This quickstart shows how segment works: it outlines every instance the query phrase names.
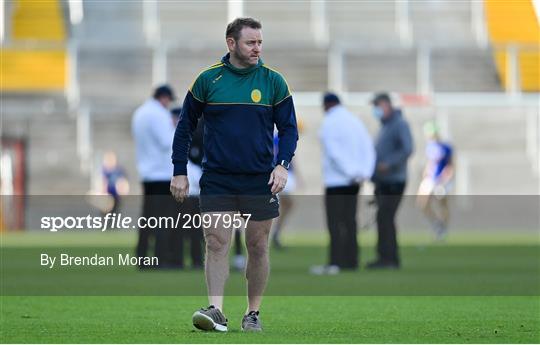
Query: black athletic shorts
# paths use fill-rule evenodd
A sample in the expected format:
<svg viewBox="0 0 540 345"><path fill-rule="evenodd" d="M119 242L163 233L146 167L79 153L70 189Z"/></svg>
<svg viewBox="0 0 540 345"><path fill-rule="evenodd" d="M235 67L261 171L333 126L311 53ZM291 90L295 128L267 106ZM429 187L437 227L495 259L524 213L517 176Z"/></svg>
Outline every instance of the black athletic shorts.
<svg viewBox="0 0 540 345"><path fill-rule="evenodd" d="M238 212L243 215L251 214L250 220L259 221L271 219L279 217L279 198L271 193L271 187L268 183L270 177L270 173L256 174L224 174L212 172L204 172L200 180L200 204L201 212Z"/></svg>

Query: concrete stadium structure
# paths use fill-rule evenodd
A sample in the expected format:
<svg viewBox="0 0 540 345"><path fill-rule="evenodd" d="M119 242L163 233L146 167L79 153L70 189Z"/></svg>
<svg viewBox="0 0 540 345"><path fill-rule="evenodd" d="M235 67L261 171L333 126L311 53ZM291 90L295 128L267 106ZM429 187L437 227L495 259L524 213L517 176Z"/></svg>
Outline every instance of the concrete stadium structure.
<svg viewBox="0 0 540 345"><path fill-rule="evenodd" d="M262 19L264 36L264 61L284 74L295 95L298 115L305 124L296 158L307 183L299 194L320 194L322 190L320 167L320 148L317 135L323 112L319 105L320 92L331 89L344 95L345 103L365 121L371 133L375 133L377 125L370 115L369 94L382 90L392 91L402 102L405 114L411 123L416 142L416 150L410 166L411 180L407 192L414 195L421 173L424 144L421 130L424 122L435 118L440 121L444 132L456 146L458 175L456 194L539 194L539 134L540 130L538 94L506 94L499 80L493 58L493 50L478 23L478 14L472 1L410 1L405 20L397 2L359 1L328 1L322 10L309 1L294 1L277 5L268 1L244 1L244 14ZM161 82L170 82L182 99L188 86L201 69L215 62L225 53L224 32L227 21L227 2L158 2L149 10L143 2L109 1L105 2L87 1L84 5L84 21L73 28L67 45L74 54L80 103L76 109L70 109L69 99L60 94L2 93L2 135L28 138L28 194L83 194L90 190L98 172L101 153L110 149L117 152L121 164L127 168L134 193L139 194L130 125L133 110L149 96L154 85ZM406 95L425 95L408 99Z"/></svg>

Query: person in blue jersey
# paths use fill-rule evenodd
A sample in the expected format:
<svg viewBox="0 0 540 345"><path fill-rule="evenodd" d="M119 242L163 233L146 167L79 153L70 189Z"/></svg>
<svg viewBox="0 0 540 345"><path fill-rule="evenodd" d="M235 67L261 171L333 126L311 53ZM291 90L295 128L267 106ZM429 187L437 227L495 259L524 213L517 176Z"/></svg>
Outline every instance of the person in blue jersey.
<svg viewBox="0 0 540 345"><path fill-rule="evenodd" d="M228 331L227 320L223 313L224 286L229 274L228 254L234 225L225 220L241 216L246 220L245 239L248 257L246 267L248 304L240 328L245 331L262 331L259 310L269 274L269 257L268 240L273 218L279 215L278 193L283 190L287 182L289 165L296 149L298 135L294 105L289 88L281 74L265 65L261 59L262 47L262 26L257 20L250 18L237 18L227 26L225 38L229 52L216 64L202 71L189 89L184 101L180 120L174 136L172 160L174 168L170 189L175 199L181 202L188 196L189 188L186 165L191 138L199 118L204 115L204 143L203 174L200 181L200 206L203 219L211 220L203 224L206 243L205 274L210 306L194 312L192 320L195 327L203 330ZM274 125L278 131L280 140L277 164L273 164L273 135Z"/></svg>
<svg viewBox="0 0 540 345"><path fill-rule="evenodd" d="M102 172L104 192L111 197L112 205L103 212L108 213L118 213L121 203L121 196L126 195L129 191L129 183L126 177L125 171L118 163L116 152L110 151L106 151L103 157L103 161Z"/></svg>
<svg viewBox="0 0 540 345"><path fill-rule="evenodd" d="M427 122L424 126L424 131L427 141L425 153L427 159L422 181L419 187L417 201L418 205L423 211L430 223L434 232L437 241L442 241L447 234L449 217L448 195L453 186L454 176L454 151L452 146L448 143L441 140L438 126L433 122Z"/></svg>

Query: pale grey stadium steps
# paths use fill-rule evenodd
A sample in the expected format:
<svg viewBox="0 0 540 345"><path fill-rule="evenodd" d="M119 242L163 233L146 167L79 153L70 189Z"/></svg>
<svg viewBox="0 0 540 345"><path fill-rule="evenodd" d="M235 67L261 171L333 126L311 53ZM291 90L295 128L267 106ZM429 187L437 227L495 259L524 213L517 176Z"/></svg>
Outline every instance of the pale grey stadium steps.
<svg viewBox="0 0 540 345"><path fill-rule="evenodd" d="M470 152L466 152L469 168L470 185L469 193L472 195L537 195L540 193L538 177L532 173L532 167L530 162L523 151L505 151L490 150L492 151Z"/></svg>
<svg viewBox="0 0 540 345"><path fill-rule="evenodd" d="M495 65L493 59L493 54L491 50L471 49L457 49L455 50L446 49L442 50L435 50L432 55L432 81L434 90L440 92L503 92Z"/></svg>
<svg viewBox="0 0 540 345"><path fill-rule="evenodd" d="M508 108L485 107L478 109L473 109L465 107L450 108L446 110L447 117L449 122L449 128L453 141L459 144L462 149L473 150L485 150L486 152L515 151L525 152L526 146L526 119L529 109L523 108Z"/></svg>
<svg viewBox="0 0 540 345"><path fill-rule="evenodd" d="M326 3L330 38L331 42L341 41L345 46L361 49L372 46L400 46L400 41L395 26L395 3L391 1L370 1L330 1ZM159 1L157 5L162 41L180 45L187 48L212 47L218 44L225 46L223 41L225 28L227 21L227 5L226 1L207 2L185 1ZM86 45L121 46L145 46L143 23L143 4L139 1L89 1L84 3L85 18L79 29L81 43ZM475 46L474 35L471 29L471 5L469 1L454 2L432 1L411 1L410 6L410 16L412 32L416 44L428 43L433 46ZM245 15L256 17L262 21L265 35L265 43L268 47L279 48L285 45L298 46L313 46L315 42L311 32L311 4L307 1L292 1L276 6L274 2L249 0L244 3Z"/></svg>
<svg viewBox="0 0 540 345"><path fill-rule="evenodd" d="M371 47L396 47L402 45L396 27L396 4L392 1L371 1L331 1L327 3L331 41L340 40L344 46L368 52ZM476 42L471 27L471 3L467 1L454 2L434 1L410 1L409 6L409 14L412 38L415 45L421 45L428 44L435 48L442 47L476 47Z"/></svg>
<svg viewBox="0 0 540 345"><path fill-rule="evenodd" d="M421 45L428 44L436 48L443 47L476 47L476 42L471 27L471 1L410 1L410 16L413 34L416 44Z"/></svg>
<svg viewBox="0 0 540 345"><path fill-rule="evenodd" d="M195 49L205 47L217 47L222 46L225 50L225 30L227 23L227 1L202 2L196 1L158 1L158 8L162 37L162 41L176 44L184 49Z"/></svg>
<svg viewBox="0 0 540 345"><path fill-rule="evenodd" d="M338 41L346 47L357 49L364 51L369 49L370 46L399 46L399 36L396 34L394 22L394 2L388 1L329 1L327 3L330 37L332 42Z"/></svg>
<svg viewBox="0 0 540 345"><path fill-rule="evenodd" d="M345 57L347 89L351 91L370 92L377 90L387 90L396 92L417 93L417 55L415 51L401 50L394 51L369 53L347 53ZM502 91L498 79L491 52L475 48L470 49L448 50L435 50L431 52L431 82L433 91L438 92L497 92Z"/></svg>
<svg viewBox="0 0 540 345"><path fill-rule="evenodd" d="M82 99L90 102L106 100L124 104L131 104L147 97L152 93L152 54L150 50L141 48L135 49L88 49L82 49L79 54L79 74Z"/></svg>
<svg viewBox="0 0 540 345"><path fill-rule="evenodd" d="M345 60L346 66L346 82L348 91L359 92L388 91L412 93L416 92L416 55L411 52L403 51L398 53L390 54L383 53L379 54L374 54L358 55L348 54Z"/></svg>
<svg viewBox="0 0 540 345"><path fill-rule="evenodd" d="M249 0L245 2L245 14L249 16L253 16L261 21L263 26L263 40L266 47L273 49L283 49L288 46L289 53L293 53L295 49L302 49L305 47L314 46L314 40L311 32L310 15L310 2L306 1L291 1L283 5L276 5L276 2L270 1L263 1Z"/></svg>
<svg viewBox="0 0 540 345"><path fill-rule="evenodd" d="M140 46L144 46L145 42L143 26L143 8L142 1L124 1L115 0L111 1L83 1L84 19L77 29L77 34L80 44L84 46L100 47L105 46L119 47Z"/></svg>

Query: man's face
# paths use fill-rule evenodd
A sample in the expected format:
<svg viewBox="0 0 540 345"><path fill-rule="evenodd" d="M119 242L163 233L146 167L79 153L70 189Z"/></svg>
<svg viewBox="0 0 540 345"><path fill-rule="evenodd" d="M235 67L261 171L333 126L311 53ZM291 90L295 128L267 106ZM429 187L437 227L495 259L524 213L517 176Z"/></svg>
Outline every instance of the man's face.
<svg viewBox="0 0 540 345"><path fill-rule="evenodd" d="M262 51L262 33L260 29L253 29L249 27L244 27L240 32L240 36L238 40L231 38L227 39L228 46L231 53L238 61L242 65L246 67L254 66L259 62L259 58Z"/></svg>
<svg viewBox="0 0 540 345"><path fill-rule="evenodd" d="M325 112L326 112L332 108L333 107L337 105L339 103L331 102L323 102L323 107Z"/></svg>
<svg viewBox="0 0 540 345"><path fill-rule="evenodd" d="M383 110L385 118L392 114L392 107L390 103L386 101L382 101L378 103L378 106Z"/></svg>
<svg viewBox="0 0 540 345"><path fill-rule="evenodd" d="M103 162L104 167L110 169L116 167L117 163L117 158L115 153L111 151L107 151L104 155Z"/></svg>
<svg viewBox="0 0 540 345"><path fill-rule="evenodd" d="M172 99L170 97L166 96L161 96L163 97L158 98L158 100L162 105L164 108L169 109L172 102Z"/></svg>

